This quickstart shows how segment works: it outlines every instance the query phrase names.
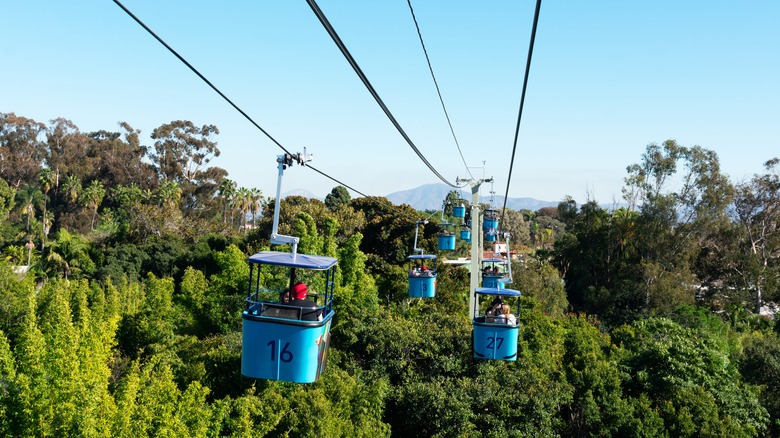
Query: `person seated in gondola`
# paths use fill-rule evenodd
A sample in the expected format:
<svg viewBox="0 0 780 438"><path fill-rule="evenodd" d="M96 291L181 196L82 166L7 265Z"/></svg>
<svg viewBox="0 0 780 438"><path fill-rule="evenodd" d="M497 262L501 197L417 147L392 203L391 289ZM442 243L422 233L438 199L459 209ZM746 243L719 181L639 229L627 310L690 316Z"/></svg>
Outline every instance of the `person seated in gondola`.
<svg viewBox="0 0 780 438"><path fill-rule="evenodd" d="M486 312L486 317L497 317L501 312L502 307L504 304L503 300L501 296L497 296L491 303Z"/></svg>
<svg viewBox="0 0 780 438"><path fill-rule="evenodd" d="M517 320L514 314L511 313L511 307L507 304L502 304L500 308L500 313L496 317L495 322L499 324L506 324L515 325L517 324Z"/></svg>
<svg viewBox="0 0 780 438"><path fill-rule="evenodd" d="M306 284L302 282L298 282L291 288L290 293L293 299L289 303L289 305L303 308L301 315L301 320L308 321L317 321L322 320L322 309L318 307L316 303L307 298L308 292Z"/></svg>
<svg viewBox="0 0 780 438"><path fill-rule="evenodd" d="M420 269L421 269L421 275L427 277L432 277L433 275L429 268L425 265L423 264Z"/></svg>

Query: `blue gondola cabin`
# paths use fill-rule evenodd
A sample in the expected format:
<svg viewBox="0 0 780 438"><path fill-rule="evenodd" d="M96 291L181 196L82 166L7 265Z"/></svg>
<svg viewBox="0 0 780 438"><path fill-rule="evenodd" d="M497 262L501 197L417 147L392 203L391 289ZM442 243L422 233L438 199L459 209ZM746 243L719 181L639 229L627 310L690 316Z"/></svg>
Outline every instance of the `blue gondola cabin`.
<svg viewBox="0 0 780 438"><path fill-rule="evenodd" d="M490 258L482 260L482 280L481 284L483 288L492 288L505 289L505 284L507 265L507 261L502 258Z"/></svg>
<svg viewBox="0 0 780 438"><path fill-rule="evenodd" d="M484 312L477 312L473 319L473 354L475 358L495 360L512 361L517 359L518 347L519 323L517 319L519 315L521 292L512 289L478 288L475 292L478 304L481 297L492 300ZM516 300L516 313L512 315L510 304L503 301L506 297L507 301Z"/></svg>
<svg viewBox="0 0 780 438"><path fill-rule="evenodd" d="M419 255L410 255L408 258L411 264L408 277L409 298L434 298L436 290L436 255L421 254Z"/></svg>
<svg viewBox="0 0 780 438"><path fill-rule="evenodd" d="M242 317L243 324L241 372L246 377L302 383L310 383L316 381L325 368L330 338L330 328L334 313L332 306L336 258L269 251L263 251L248 258L250 267L249 288ZM271 276L267 267L285 273L279 281L287 282L288 288L263 288L265 281ZM296 272L302 269L308 284L296 281Z"/></svg>

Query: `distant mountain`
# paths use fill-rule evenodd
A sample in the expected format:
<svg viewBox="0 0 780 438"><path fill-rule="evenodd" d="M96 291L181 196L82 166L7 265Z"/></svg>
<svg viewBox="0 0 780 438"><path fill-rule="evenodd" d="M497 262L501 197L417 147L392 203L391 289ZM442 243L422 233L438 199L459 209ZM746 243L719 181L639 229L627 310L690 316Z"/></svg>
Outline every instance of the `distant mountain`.
<svg viewBox="0 0 780 438"><path fill-rule="evenodd" d="M428 184L413 189L391 193L385 197L396 205L407 204L418 210L437 210L441 208L443 201L452 188L444 184ZM509 198L507 202L507 208L514 210L521 210L525 209L535 211L541 208L550 206L554 207L558 205L558 201L544 201L531 198ZM494 196L494 206L500 208L503 206L504 196ZM463 196L470 200L471 196L470 188L463 191ZM489 203L491 198L483 196L479 200L484 203Z"/></svg>

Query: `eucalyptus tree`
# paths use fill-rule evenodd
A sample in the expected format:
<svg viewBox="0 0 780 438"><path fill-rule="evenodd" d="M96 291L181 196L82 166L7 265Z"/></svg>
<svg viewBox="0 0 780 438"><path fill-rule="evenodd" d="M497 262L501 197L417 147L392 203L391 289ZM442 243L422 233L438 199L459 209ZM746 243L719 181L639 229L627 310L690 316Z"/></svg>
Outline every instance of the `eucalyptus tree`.
<svg viewBox="0 0 780 438"><path fill-rule="evenodd" d="M755 313L759 312L765 298L765 291L775 292L768 298L773 299L780 298L776 292L780 286L780 159L774 158L764 164L767 173L754 176L751 180L737 186L734 208L738 229L738 247L739 261L734 265L735 281L731 284L742 289L752 290Z"/></svg>
<svg viewBox="0 0 780 438"><path fill-rule="evenodd" d="M679 145L673 140L667 140L662 145L652 144L648 145L640 163L628 166L624 196L631 206L639 205L639 215L636 222L636 235L641 275L637 280L636 289L641 295L646 310L661 304L666 307L693 300L694 289L698 282L692 267L700 251L701 244L715 234L727 221L727 208L733 198L734 188L720 169L720 164L716 153L698 146L689 148Z"/></svg>
<svg viewBox="0 0 780 438"><path fill-rule="evenodd" d="M218 168L206 168L212 159L221 155L213 136L220 133L215 125L205 125L198 127L189 121L177 120L160 126L152 132L151 138L155 140L154 149L151 155L151 161L155 166L160 179L178 182L182 189L183 204L185 211L200 212L212 198L226 172ZM205 193L201 193L204 186L208 186Z"/></svg>
<svg viewBox="0 0 780 438"><path fill-rule="evenodd" d="M212 138L213 135L219 134L218 128L213 125L204 125L199 128L189 121L177 120L160 126L152 132L151 138L156 140L152 160L163 179L193 182L203 167L209 163L213 157L219 156L220 152Z"/></svg>
<svg viewBox="0 0 780 438"><path fill-rule="evenodd" d="M26 185L35 185L44 157L44 147L39 137L44 130L45 125L28 118L17 116L13 113L0 113L0 178L5 179L13 188L18 189Z"/></svg>

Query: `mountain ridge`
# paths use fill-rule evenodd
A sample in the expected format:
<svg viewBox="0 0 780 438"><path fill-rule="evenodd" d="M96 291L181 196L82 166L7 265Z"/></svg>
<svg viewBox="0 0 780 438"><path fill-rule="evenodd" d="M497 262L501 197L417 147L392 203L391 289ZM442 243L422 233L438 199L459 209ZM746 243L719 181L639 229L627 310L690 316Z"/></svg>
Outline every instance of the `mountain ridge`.
<svg viewBox="0 0 780 438"><path fill-rule="evenodd" d="M436 210L440 209L443 201L452 188L444 184L433 183L402 191L394 192L385 197L396 205L407 204L418 210ZM545 207L556 207L560 201L545 201L527 197L511 198L507 198L507 208L514 210L530 210L535 211ZM493 205L499 208L503 206L504 200L504 196L497 195L493 197ZM470 201L471 197L470 190L461 191L461 196ZM480 196L480 202L490 204L490 196Z"/></svg>

